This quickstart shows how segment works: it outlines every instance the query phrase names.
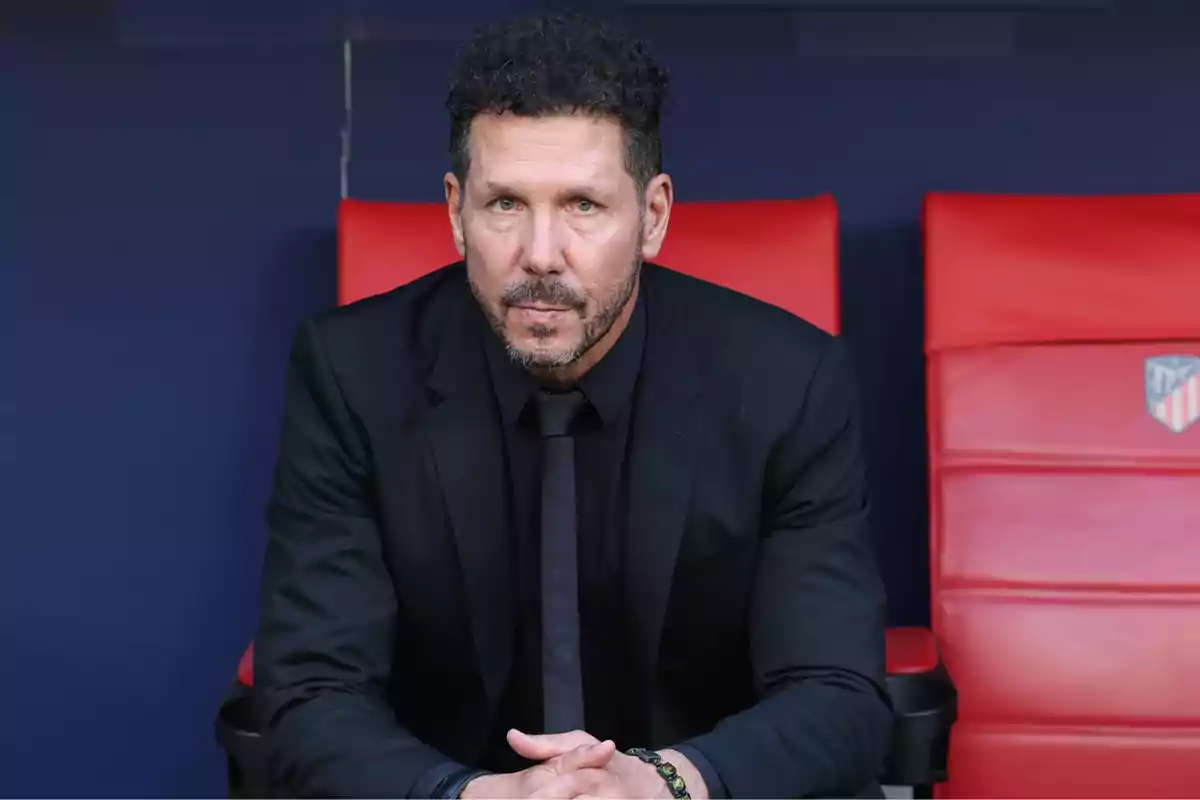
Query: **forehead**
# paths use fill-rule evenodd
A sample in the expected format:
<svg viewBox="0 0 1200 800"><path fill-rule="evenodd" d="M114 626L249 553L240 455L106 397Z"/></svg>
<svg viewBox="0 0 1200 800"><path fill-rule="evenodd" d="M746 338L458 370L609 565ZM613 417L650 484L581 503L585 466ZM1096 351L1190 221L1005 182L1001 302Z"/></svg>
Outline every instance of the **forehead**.
<svg viewBox="0 0 1200 800"><path fill-rule="evenodd" d="M556 182L614 184L626 176L624 138L620 124L610 118L581 114L567 114L531 117L508 114L478 115L471 123L470 140L470 172L486 182L511 184L552 179Z"/></svg>

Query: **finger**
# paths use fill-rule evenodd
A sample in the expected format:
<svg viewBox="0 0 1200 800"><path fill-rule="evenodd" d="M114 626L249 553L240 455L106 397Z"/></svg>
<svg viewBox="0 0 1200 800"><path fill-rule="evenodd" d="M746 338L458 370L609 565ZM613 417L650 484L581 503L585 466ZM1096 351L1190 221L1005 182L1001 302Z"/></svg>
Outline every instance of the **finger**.
<svg viewBox="0 0 1200 800"><path fill-rule="evenodd" d="M616 796L619 785L615 777L605 770L601 769L588 768L560 775L539 786L530 793L530 797L545 798L574 798L582 794L598 796Z"/></svg>
<svg viewBox="0 0 1200 800"><path fill-rule="evenodd" d="M553 765L556 772L562 774L587 769L598 769L607 765L615 753L615 745L610 739L593 745L585 745L570 751L557 759Z"/></svg>
<svg viewBox="0 0 1200 800"><path fill-rule="evenodd" d="M562 755L578 747L597 744L599 740L584 731L579 730L556 734L532 735L513 729L507 733L507 740L511 748L519 755L532 761L545 761Z"/></svg>

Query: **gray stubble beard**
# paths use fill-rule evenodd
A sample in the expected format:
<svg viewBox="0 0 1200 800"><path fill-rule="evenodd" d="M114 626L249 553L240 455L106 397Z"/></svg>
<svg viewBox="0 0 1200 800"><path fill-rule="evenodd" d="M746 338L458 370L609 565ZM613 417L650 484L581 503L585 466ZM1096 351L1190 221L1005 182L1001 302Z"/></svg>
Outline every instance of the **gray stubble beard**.
<svg viewBox="0 0 1200 800"><path fill-rule="evenodd" d="M629 275L611 301L598 309L593 317L584 322L582 338L576 347L551 358L539 358L536 354L523 352L510 341L507 335L503 318L497 315L481 295L473 281L469 281L472 293L486 317L492 330L504 342L506 353L512 362L523 369L536 373L562 369L575 363L608 334L631 299L640 277L642 263L639 258L635 263ZM531 331L535 339L547 338L553 335L553 328L535 325Z"/></svg>
<svg viewBox="0 0 1200 800"><path fill-rule="evenodd" d="M470 280L468 268L468 281L473 294L494 332L504 343L507 355L514 364L526 370L537 374L563 369L575 363L608 334L630 301L638 284L642 266L641 258L635 255L633 267L625 281L610 302L599 308L592 318L584 322L582 339L576 347L553 358L539 358L533 354L521 352L509 339L505 331L504 319L496 314L482 296L474 282ZM553 329L536 325L532 330L535 340L552 336ZM639 235L635 254L640 253L642 243Z"/></svg>

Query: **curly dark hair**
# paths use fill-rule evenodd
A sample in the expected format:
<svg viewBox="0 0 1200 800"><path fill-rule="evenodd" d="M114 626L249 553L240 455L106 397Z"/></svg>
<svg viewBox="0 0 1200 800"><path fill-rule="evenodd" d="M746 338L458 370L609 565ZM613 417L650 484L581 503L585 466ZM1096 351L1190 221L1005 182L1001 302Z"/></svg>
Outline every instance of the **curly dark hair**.
<svg viewBox="0 0 1200 800"><path fill-rule="evenodd" d="M625 132L627 170L641 190L661 169L660 117L668 86L667 74L654 60L645 44L611 22L572 13L545 13L487 25L480 29L459 58L450 81L447 104L450 115L450 151L452 170L461 182L465 180L469 162L468 135L472 119L480 113L508 113L531 117L559 113L580 112L615 119Z"/></svg>

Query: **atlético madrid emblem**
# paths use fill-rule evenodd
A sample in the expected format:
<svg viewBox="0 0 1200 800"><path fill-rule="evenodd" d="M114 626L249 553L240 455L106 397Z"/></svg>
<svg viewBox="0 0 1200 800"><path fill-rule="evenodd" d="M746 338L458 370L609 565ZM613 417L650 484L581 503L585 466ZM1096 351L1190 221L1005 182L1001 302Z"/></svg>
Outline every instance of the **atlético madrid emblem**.
<svg viewBox="0 0 1200 800"><path fill-rule="evenodd" d="M1182 433L1200 419L1200 356L1184 355L1169 355L1146 358L1145 363L1145 389L1148 410L1152 417L1175 433Z"/></svg>

